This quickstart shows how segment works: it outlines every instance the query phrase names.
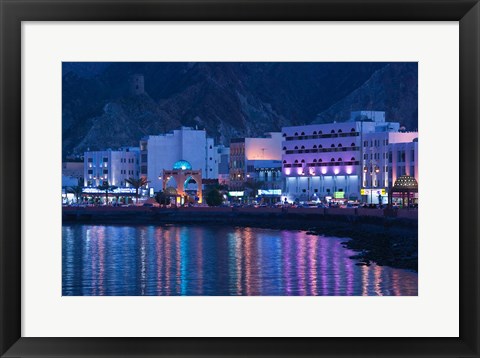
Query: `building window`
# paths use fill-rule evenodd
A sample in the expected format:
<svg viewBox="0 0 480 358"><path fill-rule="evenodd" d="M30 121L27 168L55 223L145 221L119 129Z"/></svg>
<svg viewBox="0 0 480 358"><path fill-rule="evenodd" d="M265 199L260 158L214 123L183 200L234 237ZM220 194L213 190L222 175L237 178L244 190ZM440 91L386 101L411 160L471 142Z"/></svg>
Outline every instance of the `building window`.
<svg viewBox="0 0 480 358"><path fill-rule="evenodd" d="M298 150L298 146L294 146L296 147L293 149Z"/></svg>
<svg viewBox="0 0 480 358"><path fill-rule="evenodd" d="M342 130L340 129L339 128L338 133L342 133Z"/></svg>
<svg viewBox="0 0 480 358"><path fill-rule="evenodd" d="M415 177L415 172L413 164L411 167L410 165L410 171L409 175L413 177Z"/></svg>
<svg viewBox="0 0 480 358"><path fill-rule="evenodd" d="M355 161L355 157L351 157L351 161Z"/></svg>
<svg viewBox="0 0 480 358"><path fill-rule="evenodd" d="M212 157L210 157L209 159L211 162L212 158Z"/></svg>
<svg viewBox="0 0 480 358"><path fill-rule="evenodd" d="M93 161L93 158L89 158L86 160L90 163L94 162Z"/></svg>
<svg viewBox="0 0 480 358"><path fill-rule="evenodd" d="M351 132L355 132L355 128L351 128Z"/></svg>
<svg viewBox="0 0 480 358"><path fill-rule="evenodd" d="M103 172L103 174L108 174L108 170L106 169L104 169Z"/></svg>
<svg viewBox="0 0 480 358"><path fill-rule="evenodd" d="M313 135L317 135L317 131L313 131Z"/></svg>
<svg viewBox="0 0 480 358"><path fill-rule="evenodd" d="M313 145L313 149L317 149L317 145Z"/></svg>
<svg viewBox="0 0 480 358"><path fill-rule="evenodd" d="M332 128L331 133L332 134L336 133L335 132Z"/></svg>
<svg viewBox="0 0 480 358"><path fill-rule="evenodd" d="M355 147L355 143L351 143L351 147Z"/></svg>
<svg viewBox="0 0 480 358"><path fill-rule="evenodd" d="M389 163L392 163L392 158L393 156L391 150L388 154Z"/></svg>
<svg viewBox="0 0 480 358"><path fill-rule="evenodd" d="M103 160L104 164L106 162L108 162L108 157L104 157Z"/></svg>
<svg viewBox="0 0 480 358"><path fill-rule="evenodd" d="M333 158L331 158L331 162L334 162L336 160Z"/></svg>
<svg viewBox="0 0 480 358"><path fill-rule="evenodd" d="M301 132L302 137L304 135L306 134L303 132Z"/></svg>
<svg viewBox="0 0 480 358"><path fill-rule="evenodd" d="M91 170L88 170L88 174L93 174L93 170L89 169Z"/></svg>
<svg viewBox="0 0 480 358"><path fill-rule="evenodd" d="M146 163L147 161L147 154L145 153L141 155L141 159L142 163Z"/></svg>
<svg viewBox="0 0 480 358"><path fill-rule="evenodd" d="M342 158L338 158L338 162L342 162Z"/></svg>
<svg viewBox="0 0 480 358"><path fill-rule="evenodd" d="M316 163L317 161L317 159L313 159L313 163Z"/></svg>
<svg viewBox="0 0 480 358"><path fill-rule="evenodd" d="M283 150L287 150L287 148L285 147L283 147Z"/></svg>
<svg viewBox="0 0 480 358"><path fill-rule="evenodd" d="M362 146L367 147L368 145L368 141L364 141L364 145Z"/></svg>
<svg viewBox="0 0 480 358"><path fill-rule="evenodd" d="M305 149L305 147L303 146L301 146L301 149Z"/></svg>
<svg viewBox="0 0 480 358"><path fill-rule="evenodd" d="M411 151L411 160L410 158L411 162L413 162L415 161L415 152L413 148Z"/></svg>
<svg viewBox="0 0 480 358"><path fill-rule="evenodd" d="M331 144L331 147L334 148L336 146L333 144Z"/></svg>
<svg viewBox="0 0 480 358"><path fill-rule="evenodd" d="M294 136L298 136L298 132L296 132L295 131Z"/></svg>

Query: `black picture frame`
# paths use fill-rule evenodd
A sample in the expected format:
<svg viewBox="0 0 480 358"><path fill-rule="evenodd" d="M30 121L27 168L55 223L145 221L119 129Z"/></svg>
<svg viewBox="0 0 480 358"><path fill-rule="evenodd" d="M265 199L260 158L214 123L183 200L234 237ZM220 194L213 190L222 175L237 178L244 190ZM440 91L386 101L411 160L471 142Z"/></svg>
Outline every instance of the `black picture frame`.
<svg viewBox="0 0 480 358"><path fill-rule="evenodd" d="M479 357L479 224L479 154L480 144L479 107L480 6L477 0L200 0L98 0L0 0L1 21L0 154L0 339L0 353L2 357L93 356L179 356L206 357L212 356L273 357L287 356L406 357L422 356L439 357ZM21 172L21 21L92 21L168 21L173 20L196 21L206 20L241 21L423 21L459 21L460 27L460 187L468 191L468 196L460 196L460 338L207 338L21 338L21 203L18 191Z"/></svg>

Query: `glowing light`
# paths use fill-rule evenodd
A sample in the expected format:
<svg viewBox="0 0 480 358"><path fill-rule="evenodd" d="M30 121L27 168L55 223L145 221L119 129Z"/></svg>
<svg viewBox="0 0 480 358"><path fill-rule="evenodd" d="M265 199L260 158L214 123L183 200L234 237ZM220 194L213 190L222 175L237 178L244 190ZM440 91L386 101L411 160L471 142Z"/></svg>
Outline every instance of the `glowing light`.
<svg viewBox="0 0 480 358"><path fill-rule="evenodd" d="M285 174L288 175L292 174L291 173L291 169L290 168L286 168L285 170Z"/></svg>
<svg viewBox="0 0 480 358"><path fill-rule="evenodd" d="M302 168L298 168L297 170L297 174L300 175L304 174L303 173L303 169Z"/></svg>
<svg viewBox="0 0 480 358"><path fill-rule="evenodd" d="M322 168L321 171L323 175L324 173L324 176L327 172L327 168Z"/></svg>
<svg viewBox="0 0 480 358"><path fill-rule="evenodd" d="M353 168L349 167L346 169L346 173L350 175L351 173L352 175L352 169Z"/></svg>
<svg viewBox="0 0 480 358"><path fill-rule="evenodd" d="M340 170L337 168L335 168L334 171L335 175L339 174Z"/></svg>

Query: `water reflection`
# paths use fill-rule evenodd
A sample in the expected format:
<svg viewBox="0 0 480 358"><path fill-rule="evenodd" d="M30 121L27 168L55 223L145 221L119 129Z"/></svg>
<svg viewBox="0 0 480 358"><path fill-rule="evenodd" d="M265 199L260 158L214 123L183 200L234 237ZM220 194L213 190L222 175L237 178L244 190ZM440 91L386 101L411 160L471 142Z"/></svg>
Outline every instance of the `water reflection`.
<svg viewBox="0 0 480 358"><path fill-rule="evenodd" d="M343 248L340 243L343 239L307 235L303 232L247 228L189 226L106 226L72 225L63 227L63 295L126 295L130 296L147 295L323 295L417 295L417 273L373 265L369 267L355 265L356 261L348 258L355 253Z"/></svg>

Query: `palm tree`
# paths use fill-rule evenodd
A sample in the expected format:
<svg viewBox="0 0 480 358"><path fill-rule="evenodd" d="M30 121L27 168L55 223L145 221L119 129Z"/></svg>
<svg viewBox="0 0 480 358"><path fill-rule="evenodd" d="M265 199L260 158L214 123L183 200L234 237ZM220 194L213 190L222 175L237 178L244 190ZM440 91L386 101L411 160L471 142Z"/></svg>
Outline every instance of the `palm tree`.
<svg viewBox="0 0 480 358"><path fill-rule="evenodd" d="M117 189L117 186L110 185L108 181L104 181L103 184L97 187L100 190L104 190L105 192L105 200L107 205L108 203L108 192Z"/></svg>
<svg viewBox="0 0 480 358"><path fill-rule="evenodd" d="M145 185L150 182L144 177L138 178L129 177L131 178L126 179L125 181L134 187L136 191L136 204L138 204L139 193L139 189L145 186Z"/></svg>
<svg viewBox="0 0 480 358"><path fill-rule="evenodd" d="M76 186L68 187L66 192L74 194L77 204L79 201L79 196L80 198L83 192L83 187L82 182L83 184L83 179L79 178L78 180L78 184Z"/></svg>

